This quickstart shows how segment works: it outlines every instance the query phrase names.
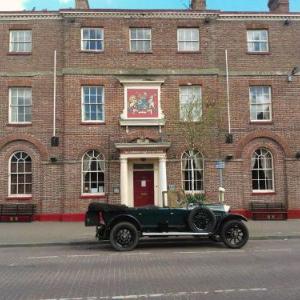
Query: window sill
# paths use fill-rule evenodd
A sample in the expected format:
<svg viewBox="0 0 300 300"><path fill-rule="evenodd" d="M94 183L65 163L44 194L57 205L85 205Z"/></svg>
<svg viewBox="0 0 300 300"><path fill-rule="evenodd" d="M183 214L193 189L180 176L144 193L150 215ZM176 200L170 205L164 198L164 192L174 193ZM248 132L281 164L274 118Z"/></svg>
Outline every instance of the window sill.
<svg viewBox="0 0 300 300"><path fill-rule="evenodd" d="M100 195L96 194L82 194L80 198L83 199L106 199L106 195L104 194L98 194Z"/></svg>
<svg viewBox="0 0 300 300"><path fill-rule="evenodd" d="M201 54L201 51L177 51L177 54Z"/></svg>
<svg viewBox="0 0 300 300"><path fill-rule="evenodd" d="M32 125L32 123L9 123L5 126L10 127L31 127Z"/></svg>
<svg viewBox="0 0 300 300"><path fill-rule="evenodd" d="M8 201L28 201L32 200L32 196L28 195L29 196L14 195L16 196L9 196L5 199Z"/></svg>
<svg viewBox="0 0 300 300"><path fill-rule="evenodd" d="M32 52L8 52L7 55L10 56L31 56L32 54Z"/></svg>
<svg viewBox="0 0 300 300"><path fill-rule="evenodd" d="M100 121L98 122L82 122L79 124L83 125L94 126L103 125L107 124L103 121L104 122Z"/></svg>
<svg viewBox="0 0 300 300"><path fill-rule="evenodd" d="M276 195L276 192L271 192L273 191L269 192L268 191L264 192L263 191L261 192L252 192L252 196L267 195Z"/></svg>
<svg viewBox="0 0 300 300"><path fill-rule="evenodd" d="M80 50L80 53L91 54L103 54L104 52L104 50L98 50L100 51L94 50L89 50L91 51L87 50Z"/></svg>
<svg viewBox="0 0 300 300"><path fill-rule="evenodd" d="M246 54L251 55L271 55L271 52L251 52L247 51Z"/></svg>
<svg viewBox="0 0 300 300"><path fill-rule="evenodd" d="M273 121L250 121L249 124L256 125L273 125L274 124Z"/></svg>
<svg viewBox="0 0 300 300"><path fill-rule="evenodd" d="M153 54L153 52L151 51L144 52L138 51L129 51L128 54Z"/></svg>

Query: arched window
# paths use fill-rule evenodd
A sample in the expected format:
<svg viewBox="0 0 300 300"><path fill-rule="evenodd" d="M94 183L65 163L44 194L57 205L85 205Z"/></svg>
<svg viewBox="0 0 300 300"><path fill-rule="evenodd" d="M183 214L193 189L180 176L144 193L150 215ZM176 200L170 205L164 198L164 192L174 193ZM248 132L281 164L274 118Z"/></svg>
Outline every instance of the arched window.
<svg viewBox="0 0 300 300"><path fill-rule="evenodd" d="M85 153L82 160L82 179L82 190L83 194L104 194L104 177L105 165L104 156L96 150L92 150Z"/></svg>
<svg viewBox="0 0 300 300"><path fill-rule="evenodd" d="M10 187L9 188L10 195L32 195L32 161L30 156L26 153L21 151L13 154L10 159L9 176Z"/></svg>
<svg viewBox="0 0 300 300"><path fill-rule="evenodd" d="M203 186L204 174L204 162L203 157L201 153L195 150L190 150L183 153L181 162L182 166L182 180L183 184L182 185L184 190L188 192L200 192L204 190Z"/></svg>
<svg viewBox="0 0 300 300"><path fill-rule="evenodd" d="M273 158L271 152L264 148L261 148L256 150L252 156L252 187L253 191L274 191L274 181L273 162Z"/></svg>

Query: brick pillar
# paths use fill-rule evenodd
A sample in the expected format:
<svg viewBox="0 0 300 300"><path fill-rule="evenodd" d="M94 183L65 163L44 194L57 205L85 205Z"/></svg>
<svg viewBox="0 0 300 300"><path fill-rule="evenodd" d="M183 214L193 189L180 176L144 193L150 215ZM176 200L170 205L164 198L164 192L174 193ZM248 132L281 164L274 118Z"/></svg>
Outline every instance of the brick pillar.
<svg viewBox="0 0 300 300"><path fill-rule="evenodd" d="M206 0L191 0L191 9L194 10L205 10L206 8Z"/></svg>
<svg viewBox="0 0 300 300"><path fill-rule="evenodd" d="M269 9L271 13L289 13L289 0L269 0L268 5Z"/></svg>
<svg viewBox="0 0 300 300"><path fill-rule="evenodd" d="M89 1L87 0L75 0L75 8L78 9L89 9Z"/></svg>

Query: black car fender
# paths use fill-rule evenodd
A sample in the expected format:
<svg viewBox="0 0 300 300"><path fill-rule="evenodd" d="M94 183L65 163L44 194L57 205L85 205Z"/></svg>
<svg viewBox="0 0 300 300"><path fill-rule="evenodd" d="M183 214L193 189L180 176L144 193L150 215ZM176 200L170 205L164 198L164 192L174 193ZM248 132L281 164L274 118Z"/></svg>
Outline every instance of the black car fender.
<svg viewBox="0 0 300 300"><path fill-rule="evenodd" d="M107 225L107 228L109 228L109 230L115 225L118 223L123 222L127 222L131 223L136 226L137 230L140 231L142 227L140 223L134 216L127 214L121 214L111 219Z"/></svg>
<svg viewBox="0 0 300 300"><path fill-rule="evenodd" d="M233 220L245 221L246 222L248 221L247 218L241 215L235 214L227 214L229 215L225 215L218 223L218 225L216 229L217 229L216 231L222 230L221 229L226 222Z"/></svg>

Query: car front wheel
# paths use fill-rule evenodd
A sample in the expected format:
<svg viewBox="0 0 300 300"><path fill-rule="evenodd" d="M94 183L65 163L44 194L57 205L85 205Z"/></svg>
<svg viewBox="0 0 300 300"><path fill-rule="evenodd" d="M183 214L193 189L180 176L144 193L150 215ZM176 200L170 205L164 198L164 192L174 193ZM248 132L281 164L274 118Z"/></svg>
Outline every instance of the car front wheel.
<svg viewBox="0 0 300 300"><path fill-rule="evenodd" d="M229 248L238 249L244 246L247 242L249 238L249 233L247 227L240 221L236 220L232 220L225 223L222 229L221 233L221 237L225 245Z"/></svg>
<svg viewBox="0 0 300 300"><path fill-rule="evenodd" d="M139 240L139 236L137 228L132 224L127 222L123 222L115 225L112 229L110 233L110 242L114 249L118 251L130 251L134 249L137 245Z"/></svg>

